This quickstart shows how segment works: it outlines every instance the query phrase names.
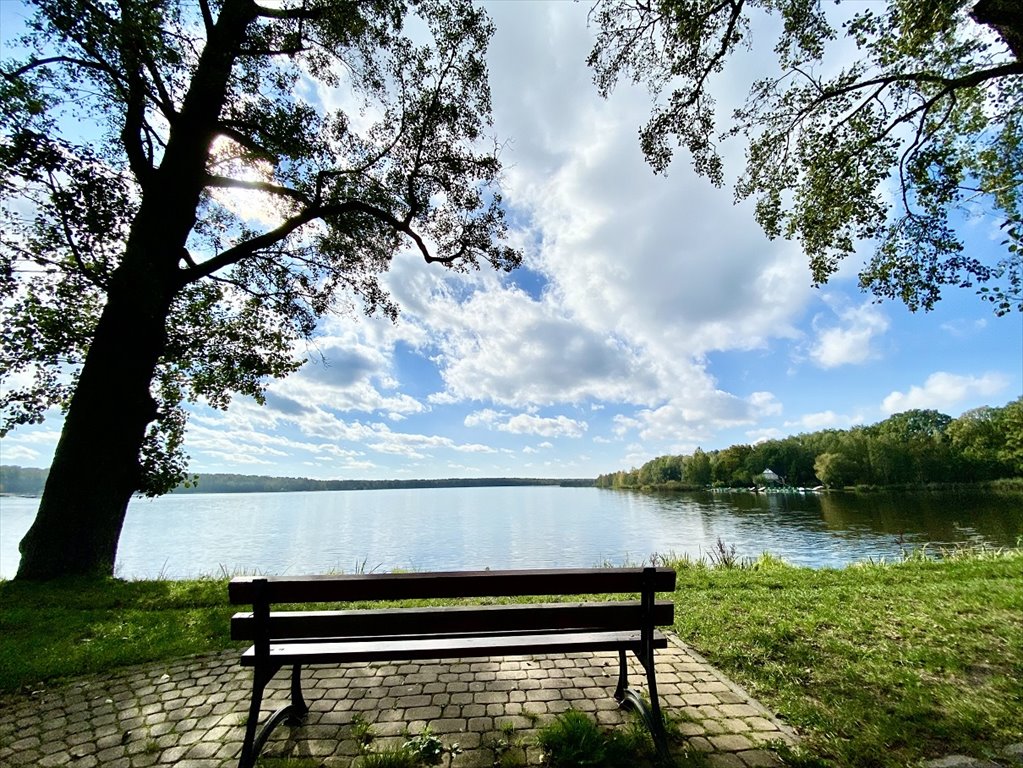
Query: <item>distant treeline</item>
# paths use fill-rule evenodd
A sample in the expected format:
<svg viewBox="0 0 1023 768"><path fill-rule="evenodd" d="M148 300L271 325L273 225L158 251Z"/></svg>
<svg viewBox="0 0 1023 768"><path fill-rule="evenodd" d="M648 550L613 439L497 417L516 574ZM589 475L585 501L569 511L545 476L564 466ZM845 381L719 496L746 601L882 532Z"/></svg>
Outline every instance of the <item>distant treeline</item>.
<svg viewBox="0 0 1023 768"><path fill-rule="evenodd" d="M909 410L870 426L859 426L846 430L826 430L750 445L733 445L726 449L705 452L698 448L692 455L660 456L634 469L598 476L596 486L606 488L665 488L746 487L765 484L764 470L772 470L781 484L800 487L890 486L941 483L971 483L1023 477L1023 397L1000 407L982 407L968 411L955 419L934 410Z"/></svg>
<svg viewBox="0 0 1023 768"><path fill-rule="evenodd" d="M175 489L172 493L222 493L390 489L415 489L449 487L534 486L556 486L593 487L593 479L480 478L419 479L411 480L315 480L306 478L278 477L231 474L199 474L187 485ZM49 470L6 465L0 467L0 493L16 495L41 495Z"/></svg>
<svg viewBox="0 0 1023 768"><path fill-rule="evenodd" d="M7 465L0 465L0 493L15 495L24 495L28 496L41 495L48 473L48 469L30 468Z"/></svg>
<svg viewBox="0 0 1023 768"><path fill-rule="evenodd" d="M174 493L209 493L307 491L365 490L384 489L416 489L458 487L547 486L593 486L593 479L476 478L421 479L401 480L316 480L305 478L259 476L231 474L201 474L195 483L175 489Z"/></svg>

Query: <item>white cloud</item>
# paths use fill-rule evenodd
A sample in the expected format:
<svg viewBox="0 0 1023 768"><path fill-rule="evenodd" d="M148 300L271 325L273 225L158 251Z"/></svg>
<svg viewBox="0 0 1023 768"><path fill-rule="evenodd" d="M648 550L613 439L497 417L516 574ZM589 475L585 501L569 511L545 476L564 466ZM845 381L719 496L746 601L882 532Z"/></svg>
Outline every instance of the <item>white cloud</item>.
<svg viewBox="0 0 1023 768"><path fill-rule="evenodd" d="M584 422L572 419L562 415L552 418L539 417L526 414L520 414L511 418L506 424L499 427L501 430L516 434L532 434L547 437L581 437L586 430L588 425Z"/></svg>
<svg viewBox="0 0 1023 768"><path fill-rule="evenodd" d="M805 414L797 420L784 422L784 427L808 431L816 431L827 429L847 428L853 425L863 423L865 419L860 415L850 416L836 413L832 409L820 412Z"/></svg>
<svg viewBox="0 0 1023 768"><path fill-rule="evenodd" d="M642 427L642 422L638 419L618 414L613 418L614 430L614 434L620 438L625 436L628 432Z"/></svg>
<svg viewBox="0 0 1023 768"><path fill-rule="evenodd" d="M26 445L20 445L9 441L4 444L2 451L3 462L16 464L20 462L30 462L32 466L36 466L41 457L41 453L33 449Z"/></svg>
<svg viewBox="0 0 1023 768"><path fill-rule="evenodd" d="M937 372L930 375L922 386L912 386L907 393L894 391L883 399L882 409L887 415L912 409L929 409L944 410L949 409L971 398L994 396L1004 391L1009 385L1009 378L1002 373L990 372L979 376L961 375L944 372Z"/></svg>
<svg viewBox="0 0 1023 768"><path fill-rule="evenodd" d="M231 465L268 466L278 464L283 460L298 457L308 457L315 460L328 458L335 467L345 467L348 461L362 455L362 451L357 449L345 449L333 443L299 440L261 430L247 429L242 426L228 427L219 419L207 420L201 417L191 419L186 438L186 451L191 454L202 454L206 461L221 462Z"/></svg>
<svg viewBox="0 0 1023 768"><path fill-rule="evenodd" d="M814 319L814 327L818 337L809 352L811 358L822 368L832 368L844 365L860 364L877 357L878 353L873 340L887 332L890 324L888 319L875 304L867 302L857 307L842 306L834 310L841 324L825 326L820 316Z"/></svg>
<svg viewBox="0 0 1023 768"><path fill-rule="evenodd" d="M748 439L751 444L757 444L772 440L784 438L787 434L776 428L758 428L760 429L751 430L746 433Z"/></svg>
<svg viewBox="0 0 1023 768"><path fill-rule="evenodd" d="M469 427L481 426L513 434L529 434L547 437L581 437L588 427L587 422L571 419L563 415L555 417L542 417L531 414L518 414L513 416L487 408L468 414L464 420L464 424Z"/></svg>
<svg viewBox="0 0 1023 768"><path fill-rule="evenodd" d="M463 301L442 293L426 303L428 315L415 319L436 329L437 360L446 389L442 395L430 397L430 402L488 401L514 407L543 406L596 399L643 403L655 400L660 386L655 372L629 347L601 330L593 329L564 314L554 302L536 300L515 287L495 288L476 292Z"/></svg>
<svg viewBox="0 0 1023 768"><path fill-rule="evenodd" d="M490 446L479 444L462 444L452 446L453 450L465 453L474 453L489 454L498 453L497 450Z"/></svg>
<svg viewBox="0 0 1023 768"><path fill-rule="evenodd" d="M54 415L49 414L46 426L29 425L23 426L7 434L0 442L0 464L20 464L24 466L44 467L49 465L60 436L59 426L63 419L58 413ZM58 429L51 429L55 422Z"/></svg>
<svg viewBox="0 0 1023 768"><path fill-rule="evenodd" d="M951 336L958 338L968 338L975 335L988 327L988 321L985 317L973 320L957 319L948 321L941 324L940 328Z"/></svg>
<svg viewBox="0 0 1023 768"><path fill-rule="evenodd" d="M767 416L780 414L783 409L782 405L771 392L753 392L748 399L750 404L756 413L762 416Z"/></svg>
<svg viewBox="0 0 1023 768"><path fill-rule="evenodd" d="M498 412L492 409L484 409L482 410L473 412L467 415L463 421L465 426L470 427L485 426L493 429L499 421L507 417L507 413Z"/></svg>

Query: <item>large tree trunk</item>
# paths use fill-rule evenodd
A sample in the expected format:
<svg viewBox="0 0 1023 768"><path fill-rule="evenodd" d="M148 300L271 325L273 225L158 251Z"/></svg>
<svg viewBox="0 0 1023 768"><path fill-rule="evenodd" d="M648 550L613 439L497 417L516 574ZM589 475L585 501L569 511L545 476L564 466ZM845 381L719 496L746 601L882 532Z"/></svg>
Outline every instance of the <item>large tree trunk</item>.
<svg viewBox="0 0 1023 768"><path fill-rule="evenodd" d="M157 414L149 386L165 343L165 328L171 294L152 277L137 272L134 276L123 270L116 277L71 402L35 521L19 546L22 554L17 579L43 579L71 575L112 575L118 541L129 500L141 484L139 453L149 424Z"/></svg>
<svg viewBox="0 0 1023 768"><path fill-rule="evenodd" d="M188 278L178 268L206 180L206 165L234 62L257 10L251 0L225 0L172 129L159 170L142 176L142 200L126 245L124 257L109 285L106 304L72 398L35 521L20 545L22 557L16 578L37 580L69 575L112 575L119 537L130 498L141 486L140 456L147 428L157 415L150 389L156 367L164 350L171 303ZM126 146L138 138L125 128ZM132 123L131 105L126 105L126 126Z"/></svg>

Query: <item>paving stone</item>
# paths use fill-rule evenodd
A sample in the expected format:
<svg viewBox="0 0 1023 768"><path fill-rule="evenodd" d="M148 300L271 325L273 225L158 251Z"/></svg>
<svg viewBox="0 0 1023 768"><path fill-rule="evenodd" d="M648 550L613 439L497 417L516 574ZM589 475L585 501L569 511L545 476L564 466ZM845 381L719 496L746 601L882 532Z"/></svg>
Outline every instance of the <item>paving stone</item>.
<svg viewBox="0 0 1023 768"><path fill-rule="evenodd" d="M101 750L121 745L122 741L122 734L110 734L97 739L96 742L97 749Z"/></svg>
<svg viewBox="0 0 1023 768"><path fill-rule="evenodd" d="M1018 764L1023 764L1023 743L1014 743L1004 747L1001 752L1001 756Z"/></svg>
<svg viewBox="0 0 1023 768"><path fill-rule="evenodd" d="M188 751L185 756L186 759L202 759L213 758L218 751L220 746L218 743L210 741L205 741L194 744Z"/></svg>
<svg viewBox="0 0 1023 768"><path fill-rule="evenodd" d="M722 753L712 753L707 755L706 764L712 768L747 768L747 766L736 754Z"/></svg>
<svg viewBox="0 0 1023 768"><path fill-rule="evenodd" d="M751 726L746 722L740 719L734 718L724 718L721 722L727 732L736 733L744 733L752 730Z"/></svg>
<svg viewBox="0 0 1023 768"><path fill-rule="evenodd" d="M688 746L700 752L709 753L716 751L714 747L708 739L701 736L696 736L688 740Z"/></svg>
<svg viewBox="0 0 1023 768"><path fill-rule="evenodd" d="M49 754L40 758L38 764L42 768L52 768L69 764L72 761L70 755L66 752L62 752L58 754Z"/></svg>
<svg viewBox="0 0 1023 768"><path fill-rule="evenodd" d="M697 692L704 693L708 693L731 692L729 686L719 680L715 680L710 682L699 682L694 685Z"/></svg>
<svg viewBox="0 0 1023 768"><path fill-rule="evenodd" d="M775 753L761 749L755 749L738 752L737 756L742 760L744 764L750 768L781 768L785 765Z"/></svg>
<svg viewBox="0 0 1023 768"><path fill-rule="evenodd" d="M431 702L431 696L420 693L415 695L398 696L396 702L396 706L401 707L420 707L429 705Z"/></svg>
<svg viewBox="0 0 1023 768"><path fill-rule="evenodd" d="M748 704L722 704L720 708L723 714L728 717L748 717L761 716L763 711Z"/></svg>
<svg viewBox="0 0 1023 768"><path fill-rule="evenodd" d="M731 690L719 692L716 695L719 700L722 704L736 704L745 702L746 698L739 694Z"/></svg>
<svg viewBox="0 0 1023 768"><path fill-rule="evenodd" d="M694 706L715 705L720 704L719 700L712 694L704 693L698 693L694 694L687 694L682 697L687 706ZM736 705L727 705L731 707Z"/></svg>
<svg viewBox="0 0 1023 768"><path fill-rule="evenodd" d="M725 734L721 735L712 735L707 737L716 750L729 752L747 750L753 749L756 745L743 735L735 734Z"/></svg>
<svg viewBox="0 0 1023 768"><path fill-rule="evenodd" d="M925 768L999 768L997 763L968 756L954 754L940 758L926 761L924 764Z"/></svg>
<svg viewBox="0 0 1023 768"><path fill-rule="evenodd" d="M104 749L99 750L96 755L101 764L107 765L125 756L125 751L123 746L119 744L118 745Z"/></svg>
<svg viewBox="0 0 1023 768"><path fill-rule="evenodd" d="M440 718L442 713L442 708L438 706L424 706L420 707L412 707L406 710L406 717L415 720L431 720Z"/></svg>

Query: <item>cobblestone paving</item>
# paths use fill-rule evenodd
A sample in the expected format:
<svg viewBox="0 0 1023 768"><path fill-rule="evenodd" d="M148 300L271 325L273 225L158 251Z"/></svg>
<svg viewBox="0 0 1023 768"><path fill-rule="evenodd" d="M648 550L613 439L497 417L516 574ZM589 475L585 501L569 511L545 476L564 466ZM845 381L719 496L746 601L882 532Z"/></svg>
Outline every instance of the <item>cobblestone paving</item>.
<svg viewBox="0 0 1023 768"><path fill-rule="evenodd" d="M617 654L580 654L440 662L392 663L315 667L304 671L304 689L311 710L302 727L280 726L264 749L263 756L312 757L311 765L348 766L359 752L351 723L360 719L371 724L375 749L404 741L404 733L419 733L427 726L446 746L457 742L464 751L454 759L455 768L490 767L504 750L513 764L536 764L540 756L534 744L535 729L568 708L589 712L599 723L613 728L628 719L611 696L617 680ZM174 765L184 768L219 768L237 765L251 686L251 669L240 667L236 651L135 668L112 675L89 678L32 694L0 699L0 766L56 766L122 768ZM795 744L795 734L692 651L672 638L672 643L657 655L657 678L663 708L676 717L683 743L707 754L709 765L724 768L764 768L781 764L770 748L778 743ZM264 716L287 701L288 676L282 672L267 690ZM645 680L636 664L631 684Z"/></svg>

